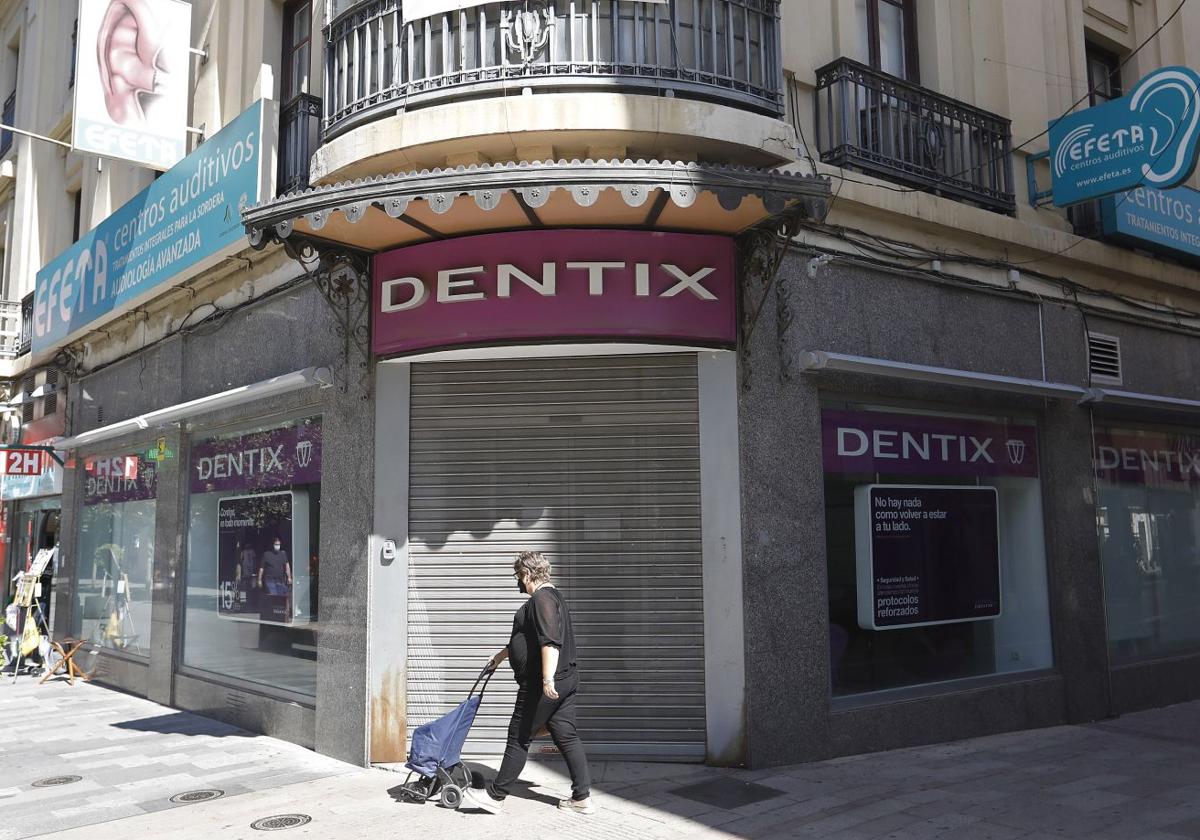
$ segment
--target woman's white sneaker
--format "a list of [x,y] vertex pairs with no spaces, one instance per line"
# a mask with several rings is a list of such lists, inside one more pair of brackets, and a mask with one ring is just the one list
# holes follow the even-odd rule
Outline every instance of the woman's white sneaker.
[[558,809],[586,815],[594,814],[598,809],[589,797],[581,800],[567,799],[559,801]]
[[463,800],[459,808],[475,808],[493,814],[501,814],[503,809],[500,800],[492,798],[486,789],[468,789],[463,791]]

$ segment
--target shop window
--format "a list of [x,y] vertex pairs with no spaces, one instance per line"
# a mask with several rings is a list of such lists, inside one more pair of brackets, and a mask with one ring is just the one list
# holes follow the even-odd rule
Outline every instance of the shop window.
[[889,74],[915,83],[919,83],[919,69],[915,15],[915,0],[856,0],[857,19],[859,23],[859,36],[860,56],[874,68]]
[[315,696],[322,425],[319,417],[312,417],[193,441],[189,467],[190,479],[187,588],[183,662],[186,667],[307,696]]
[[1000,416],[977,416],[828,402],[822,412],[832,693],[843,696],[971,677],[1011,673],[1052,667],[1052,655],[1036,427],[1033,422]]
[[1178,430],[1144,430],[1099,426],[1095,433],[1095,459],[1098,487],[1098,527],[1103,561],[1108,634],[1112,660],[1117,661],[1200,649],[1200,504],[1200,434]]
[[157,485],[157,463],[137,453],[84,459],[84,485],[77,552],[75,591],[77,599],[73,632],[98,646],[140,656],[148,656],[154,571],[154,543]]

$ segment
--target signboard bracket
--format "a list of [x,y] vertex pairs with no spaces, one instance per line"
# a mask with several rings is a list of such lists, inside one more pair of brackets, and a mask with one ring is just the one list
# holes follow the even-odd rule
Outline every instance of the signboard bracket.
[[1053,203],[1053,188],[1045,190],[1040,190],[1037,180],[1036,166],[1040,161],[1050,159],[1049,151],[1044,151],[1027,156],[1026,161],[1029,202],[1035,209]]

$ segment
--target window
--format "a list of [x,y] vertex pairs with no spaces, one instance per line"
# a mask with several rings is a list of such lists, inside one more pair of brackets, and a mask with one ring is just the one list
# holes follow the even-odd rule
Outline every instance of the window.
[[309,0],[292,0],[285,5],[282,101],[286,103],[299,94],[309,93],[312,9]]
[[1005,416],[983,416],[830,402],[822,410],[830,649],[833,696],[845,696],[969,677],[1011,673],[1052,667],[1052,655],[1036,427],[1031,421]]
[[916,37],[915,0],[856,0],[860,38],[860,54],[872,67],[889,74],[915,83],[919,82],[919,67]]
[[317,416],[194,441],[190,462],[190,502],[187,550],[187,579],[183,662],[188,667],[305,696],[315,696],[319,529],[321,502],[321,420]]
[[1089,42],[1086,47],[1087,81],[1089,92],[1089,105],[1095,106],[1119,97],[1123,95],[1120,73],[1120,61],[1116,55]]
[[78,242],[81,236],[82,208],[82,191],[76,191],[71,194],[72,208],[72,243]]
[[73,632],[99,646],[142,656],[148,656],[154,569],[154,542],[157,482],[157,463],[141,455],[128,454],[84,459],[85,484],[80,519],[75,588],[77,601]]
[[1112,660],[1121,661],[1200,648],[1200,564],[1196,563],[1200,544],[1200,433],[1179,429],[1140,429],[1100,426],[1096,428],[1094,456],[1098,483],[1098,525],[1104,574],[1108,638]]

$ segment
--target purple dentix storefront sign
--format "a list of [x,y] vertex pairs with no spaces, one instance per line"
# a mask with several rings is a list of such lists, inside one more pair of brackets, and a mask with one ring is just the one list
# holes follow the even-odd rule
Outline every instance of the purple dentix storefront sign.
[[989,486],[863,485],[855,490],[856,564],[859,627],[878,630],[992,619],[1001,615],[1001,594],[997,490]]
[[873,473],[982,477],[1010,476],[1035,478],[1039,475],[1036,426],[1029,424],[1005,424],[981,420],[885,412],[826,409],[822,411],[822,450],[825,471],[831,473]]
[[157,484],[157,463],[139,455],[120,456],[86,459],[84,464],[85,482],[83,505],[87,506],[151,500],[156,498]]
[[735,261],[731,237],[647,231],[566,229],[495,233],[426,243],[378,254],[373,264],[372,350],[381,355],[410,353],[433,348],[540,340],[600,339],[665,341],[708,346],[732,346],[736,338]]
[[191,493],[264,490],[319,482],[321,477],[322,453],[322,432],[321,419],[317,417],[298,421],[293,425],[239,436],[207,439],[194,445],[191,457]]
[[1094,461],[1097,477],[1113,483],[1152,486],[1200,486],[1200,435],[1168,432],[1110,428],[1097,428],[1094,437],[1095,444]]

